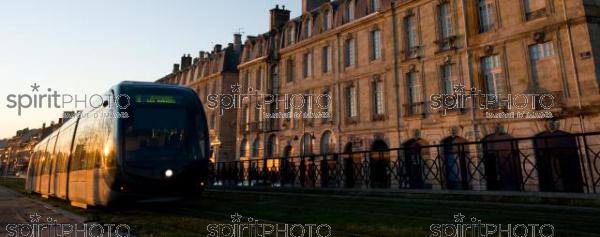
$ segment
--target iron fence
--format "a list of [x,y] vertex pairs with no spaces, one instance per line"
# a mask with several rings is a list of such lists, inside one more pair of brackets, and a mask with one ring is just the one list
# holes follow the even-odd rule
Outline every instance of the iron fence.
[[312,188],[351,188],[477,190],[573,192],[600,193],[600,133],[571,134],[559,131],[543,133],[535,137],[523,138],[513,138],[505,134],[497,134],[476,142],[468,142],[458,137],[445,139],[438,144],[431,144],[419,139],[414,139],[399,148],[352,152],[243,160],[230,162],[219,162],[211,166],[211,184],[218,186],[258,186]]

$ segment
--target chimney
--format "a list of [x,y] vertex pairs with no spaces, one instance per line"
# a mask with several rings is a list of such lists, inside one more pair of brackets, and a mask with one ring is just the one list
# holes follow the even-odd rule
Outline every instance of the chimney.
[[282,27],[286,23],[290,20],[290,11],[285,9],[285,5],[281,10],[278,5],[276,5],[276,7],[270,10],[270,29],[278,29]]
[[235,34],[234,35],[234,48],[236,51],[240,51],[241,50],[242,42],[241,37],[242,39],[242,35],[238,33],[237,33]]
[[178,64],[173,64],[173,73],[175,73],[179,71],[180,67],[180,65]]
[[191,66],[192,61],[192,57],[189,54],[187,55],[184,54],[181,58],[181,70],[184,70]]
[[221,52],[222,46],[221,44],[216,44],[214,47],[214,53],[218,53]]
[[200,51],[199,54],[200,61],[201,60],[205,58],[205,52],[204,51]]
[[302,14],[313,11],[315,9],[321,6],[322,4],[330,2],[329,0],[302,0]]

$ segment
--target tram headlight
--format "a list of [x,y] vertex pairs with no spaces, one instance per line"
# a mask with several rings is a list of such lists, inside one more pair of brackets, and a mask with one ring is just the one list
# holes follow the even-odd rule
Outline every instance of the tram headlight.
[[165,174],[165,177],[169,178],[173,176],[173,171],[171,169],[167,169],[164,174]]

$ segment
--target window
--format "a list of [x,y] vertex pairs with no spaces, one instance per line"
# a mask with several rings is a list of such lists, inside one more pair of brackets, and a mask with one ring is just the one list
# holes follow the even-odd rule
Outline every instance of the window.
[[215,129],[216,127],[216,115],[212,114],[214,115],[211,115],[210,128],[211,129]]
[[347,116],[351,118],[357,117],[358,116],[357,105],[357,95],[356,86],[352,85],[347,88]]
[[248,154],[246,154],[248,143],[246,139],[243,139],[240,144],[240,157],[244,157]]
[[262,67],[259,67],[256,73],[256,77],[255,80],[256,80],[255,84],[256,90],[261,90],[263,81],[263,71]]
[[331,139],[332,135],[330,131],[326,131],[322,136],[321,138],[320,151],[321,154],[327,154],[331,152]]
[[407,90],[409,106],[409,112],[410,114],[414,114],[418,113],[420,104],[422,103],[422,88],[421,81],[418,79],[417,72],[409,72],[407,75]]
[[501,66],[500,57],[497,55],[490,56],[482,57],[481,61],[483,74],[483,77],[486,94],[491,95],[502,96],[507,96],[507,85],[503,77],[503,71]]
[[321,107],[323,113],[329,113],[332,111],[330,99],[331,99],[331,94],[329,90],[325,90],[323,93],[322,101],[321,99],[319,102],[319,107]]
[[294,79],[294,73],[295,65],[294,60],[290,58],[286,62],[286,81],[289,82],[293,81]]
[[332,62],[331,59],[331,48],[330,46],[326,46],[322,48],[322,72],[325,73],[330,71],[331,69]]
[[407,16],[405,19],[405,33],[407,52],[407,56],[411,58],[417,56],[418,54],[418,36],[417,21],[416,16],[412,15],[411,16]]
[[453,94],[454,90],[455,83],[452,79],[452,65],[450,64],[441,65],[440,72],[442,87],[442,93],[449,95]]
[[344,14],[344,23],[347,23],[355,19],[355,5],[353,0],[351,0],[346,3]]
[[323,31],[331,29],[331,12],[332,11],[328,10],[323,14]]
[[536,19],[545,15],[546,11],[545,0],[524,0],[524,8],[527,20],[531,20]]
[[250,113],[249,106],[246,105],[244,108],[242,116],[243,116],[242,121],[244,121],[244,125],[245,127],[248,123],[249,125]]
[[382,115],[384,114],[383,93],[383,82],[380,80],[375,80],[373,83],[373,89],[372,87],[373,93],[374,109],[373,111],[375,115]]
[[311,77],[312,75],[312,53],[308,52],[310,53],[305,53],[303,56],[303,76],[304,78]]
[[380,3],[379,0],[370,0],[370,8],[372,12],[378,11],[380,7]]
[[259,138],[256,138],[253,143],[252,148],[251,156],[253,157],[257,157],[259,156],[260,140]]
[[256,58],[257,57],[258,57],[262,56],[263,50],[262,42],[259,42],[257,46]]
[[[244,51],[245,57],[245,61],[250,61],[251,57],[251,52],[250,48],[248,51],[247,49],[245,53]],[[247,47],[249,48],[249,46]]]
[[311,93],[307,91],[306,93],[305,91],[305,96],[303,96],[303,105],[302,109],[303,115],[303,119],[305,120],[309,119],[310,115],[309,115],[312,111],[312,104],[311,97],[307,96]]
[[308,37],[312,36],[312,18],[310,18],[306,20],[305,23],[306,24],[305,29],[306,37]]
[[312,154],[312,135],[307,133],[305,133],[302,138],[301,147],[302,154],[300,155],[308,155]]
[[381,58],[381,31],[379,30],[374,30],[372,31],[371,32],[371,44],[372,42],[371,49],[371,58],[372,60],[376,60]]
[[[540,74],[543,74],[544,69],[548,69],[548,68],[552,67],[552,63],[548,64],[543,62],[546,59],[553,57],[555,55],[553,43],[551,42],[547,42],[543,43],[540,43],[529,46],[530,57],[532,78],[533,82],[533,85],[537,86],[541,77],[545,78],[544,76],[540,76]],[[550,69],[545,71],[551,71]]]
[[440,29],[440,35],[441,39],[446,39],[452,36],[453,34],[453,29],[452,16],[450,4],[446,2],[447,3],[440,4],[438,10]]
[[532,60],[533,61],[537,61],[546,58],[554,56],[554,47],[552,43],[553,42],[547,42],[543,43],[540,43],[530,46],[530,56]]
[[250,71],[247,71],[246,74],[246,81],[244,82],[246,85],[246,90],[250,91],[251,89],[252,91],[252,82],[250,76]]
[[291,26],[290,26],[287,31],[287,45],[290,45],[294,43],[295,41],[295,27]]
[[347,67],[355,65],[355,41],[352,37],[351,39],[346,40],[345,49],[345,66]]
[[251,86],[250,72],[248,71],[246,71],[244,75],[244,79],[243,83],[242,88],[248,91],[250,90]]
[[479,29],[480,33],[488,32],[489,31],[493,30],[496,26],[496,13],[494,4],[494,0],[476,0],[478,1],[479,23]]
[[262,116],[261,109],[259,105],[255,105],[253,106],[254,108],[254,122],[261,122],[262,120]]

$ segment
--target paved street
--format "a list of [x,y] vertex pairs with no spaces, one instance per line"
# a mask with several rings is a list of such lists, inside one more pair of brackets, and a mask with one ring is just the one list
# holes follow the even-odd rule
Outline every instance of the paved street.
[[56,219],[56,223],[65,223],[74,224],[81,223],[86,220],[81,217],[51,206],[40,201],[34,200],[14,191],[0,185],[0,236],[5,236],[8,234],[7,227],[10,225],[21,224],[35,222],[41,223],[54,222]]

